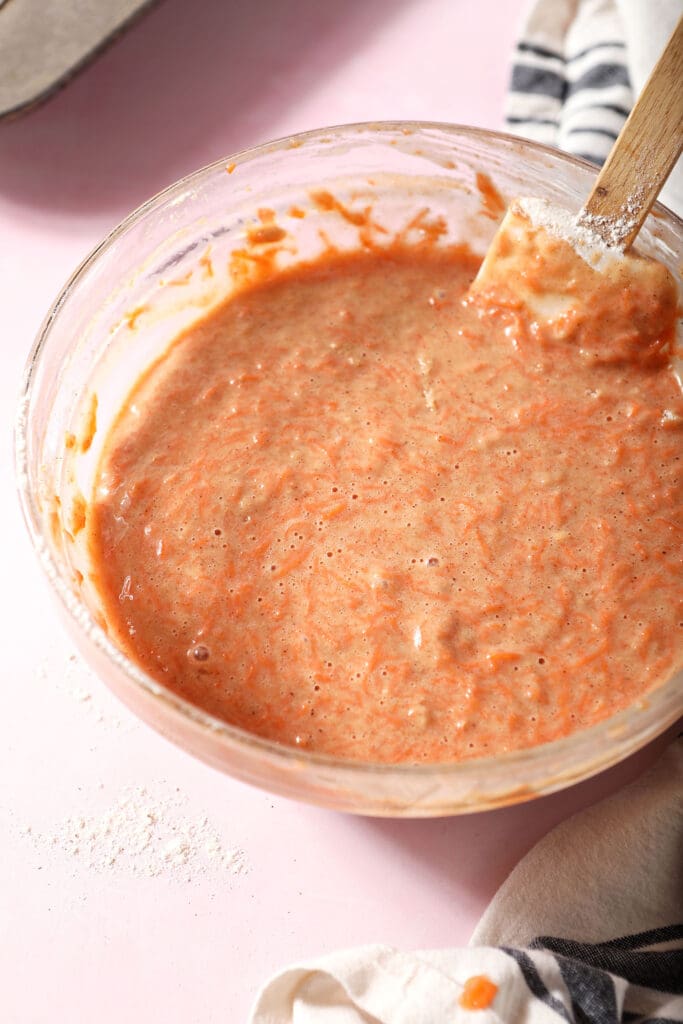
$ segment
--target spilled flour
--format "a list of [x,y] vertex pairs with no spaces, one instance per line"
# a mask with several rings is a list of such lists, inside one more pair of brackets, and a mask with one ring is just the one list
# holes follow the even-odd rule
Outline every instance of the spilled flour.
[[119,706],[112,696],[107,694],[88,666],[75,654],[69,654],[63,668],[55,670],[47,658],[37,668],[36,677],[38,682],[51,686],[59,693],[63,694],[82,708],[89,718],[105,731],[114,731],[129,732],[137,725],[131,717],[123,721],[116,712]]
[[[74,875],[112,873],[121,877],[153,878],[163,876],[181,882],[192,882],[204,875],[216,884],[228,882],[248,869],[243,850],[227,842],[221,832],[207,816],[177,788],[163,781],[146,780],[113,790],[104,781],[89,788],[78,786],[79,806],[67,805],[71,815],[55,821],[28,822],[17,831],[40,859],[39,868],[61,862],[72,866]],[[142,728],[132,716],[121,719],[117,713],[119,705],[104,689],[85,663],[72,652],[60,666],[55,659],[46,659],[37,667],[36,681],[47,686],[56,694],[64,697],[85,716],[80,727],[76,718],[74,736],[81,730],[88,743],[108,733],[107,746],[113,746],[113,757],[120,757],[125,736],[133,737],[126,742],[135,742],[135,733]],[[99,760],[108,776],[111,763],[108,755]],[[97,745],[89,747],[89,757],[96,754]]]
[[170,876],[179,881],[194,881],[198,876],[211,875],[214,880],[240,875],[247,870],[245,854],[241,849],[225,845],[221,835],[204,815],[189,815],[188,800],[176,790],[170,794],[160,785],[126,787],[114,803],[95,814],[70,816],[43,833],[25,825],[21,832],[40,853],[61,853],[93,872],[114,872],[131,877]]

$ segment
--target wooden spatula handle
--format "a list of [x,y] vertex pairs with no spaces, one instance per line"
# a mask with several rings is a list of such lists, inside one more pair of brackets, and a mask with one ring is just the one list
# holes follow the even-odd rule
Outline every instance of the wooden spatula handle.
[[651,74],[602,169],[587,201],[578,218],[578,223],[587,224],[602,237],[606,244],[624,250],[632,243],[683,148],[683,16]]

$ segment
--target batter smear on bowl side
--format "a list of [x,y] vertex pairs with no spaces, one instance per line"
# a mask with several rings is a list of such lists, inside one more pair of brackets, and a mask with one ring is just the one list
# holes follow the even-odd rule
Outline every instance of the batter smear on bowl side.
[[264,275],[181,335],[135,385],[107,440],[88,513],[89,549],[110,635],[131,658],[166,686],[221,719],[284,744],[352,759],[379,762],[453,761],[530,747],[591,725],[632,704],[671,675],[682,662],[681,505],[682,393],[671,364],[677,292],[665,268],[649,260],[628,284],[581,263],[565,242],[552,240],[555,275],[584,297],[589,316],[574,311],[547,325],[533,320],[504,288],[467,295],[480,261],[465,247],[394,245],[346,254],[330,252],[310,264]]

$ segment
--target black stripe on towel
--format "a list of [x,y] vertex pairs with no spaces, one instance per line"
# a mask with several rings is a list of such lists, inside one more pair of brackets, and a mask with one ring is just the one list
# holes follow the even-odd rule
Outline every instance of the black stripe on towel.
[[615,938],[595,945],[602,947],[618,949],[642,949],[649,946],[677,941],[683,943],[683,924],[675,924]]
[[625,50],[625,43],[622,41],[604,41],[592,45],[568,58],[569,63],[580,59],[597,50],[608,47],[617,48]]
[[563,1004],[550,993],[542,979],[531,957],[521,949],[501,947],[501,951],[507,954],[516,961],[529,990],[535,998],[542,1002],[557,1014],[563,1020],[569,1024],[573,1024]]
[[549,96],[558,100],[563,100],[566,92],[566,81],[564,76],[548,70],[517,64],[513,67],[512,73],[511,90],[515,92],[539,94]]
[[579,127],[569,130],[566,134],[566,138],[579,134],[597,134],[608,138],[613,141],[616,141],[618,134],[609,130],[592,126],[583,128]]
[[627,68],[623,65],[611,63],[599,63],[590,68],[575,81],[570,84],[570,92],[575,93],[585,89],[599,89],[619,85],[630,87],[630,80]]
[[564,61],[564,58],[562,54],[537,45],[522,41],[517,44],[517,51],[521,53],[529,53],[544,58],[550,58]]
[[630,108],[618,104],[608,103],[592,103],[581,107],[582,110],[605,110],[622,116],[625,118],[630,115]]
[[[672,994],[683,994],[683,949],[656,951],[642,951],[639,947],[678,938],[679,931],[668,937],[650,939],[650,935],[658,936],[670,929],[659,929],[652,933],[641,933],[637,936],[629,936],[609,942],[598,944],[583,943],[547,936],[538,937],[530,945],[530,949],[546,949],[563,958],[568,958],[624,978],[632,984]],[[632,944],[634,939],[638,939],[637,945]]]
[[621,1024],[680,1024],[680,1020],[674,1020],[673,1018],[653,1017],[643,1017],[642,1013],[638,1012],[623,1011],[621,1020]]
[[573,1015],[577,1024],[617,1024],[618,1019],[616,997],[614,983],[609,974],[581,962],[560,956],[557,960],[561,974],[571,998]]
[[549,126],[557,127],[558,123],[557,120],[532,117],[514,117],[508,116],[506,118],[506,122],[511,125],[526,124]]
[[582,152],[576,152],[572,151],[572,155],[587,162],[597,166],[597,167],[601,167],[604,162],[605,157],[600,157],[596,155]]

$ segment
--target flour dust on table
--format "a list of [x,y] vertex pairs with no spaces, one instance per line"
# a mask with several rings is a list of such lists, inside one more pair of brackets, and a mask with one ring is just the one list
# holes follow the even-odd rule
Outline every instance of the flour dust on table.
[[142,786],[129,786],[120,791],[115,799],[102,808],[69,816],[43,830],[25,824],[20,831],[38,851],[51,857],[72,858],[75,865],[97,873],[110,872],[131,877],[151,877],[166,876],[179,881],[191,882],[208,875],[215,880],[229,881],[247,870],[246,856],[241,848],[227,844],[221,833],[204,814],[193,810],[180,790],[161,783]]

